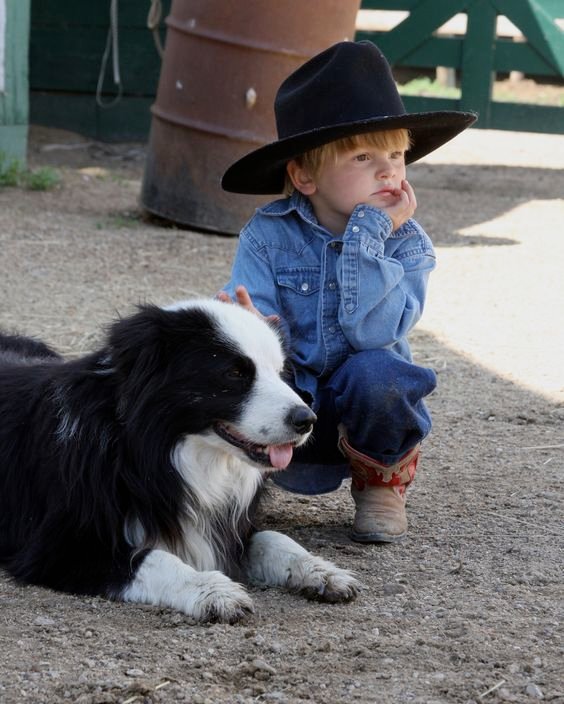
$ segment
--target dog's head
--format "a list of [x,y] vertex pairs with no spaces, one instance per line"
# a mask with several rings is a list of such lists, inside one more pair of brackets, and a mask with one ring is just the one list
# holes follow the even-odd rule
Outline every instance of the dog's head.
[[116,323],[110,333],[110,362],[119,379],[118,408],[122,422],[137,433],[153,433],[158,426],[160,436],[164,432],[171,447],[185,436],[198,434],[216,448],[246,460],[264,469],[282,469],[290,463],[293,448],[305,442],[311,433],[316,416],[283,379],[285,357],[278,332],[270,325],[238,305],[213,300],[184,301],[163,309],[155,306],[142,306],[137,314]]

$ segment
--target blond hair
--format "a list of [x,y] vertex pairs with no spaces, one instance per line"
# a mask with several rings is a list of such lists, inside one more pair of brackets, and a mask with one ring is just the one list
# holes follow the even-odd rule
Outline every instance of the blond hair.
[[[328,143],[299,155],[294,159],[300,168],[304,169],[311,177],[315,179],[328,161],[335,161],[341,153],[359,148],[370,147],[387,151],[407,151],[411,144],[410,136],[408,129],[401,129],[377,131],[345,137]],[[290,178],[286,175],[285,192],[288,196],[293,192],[294,188]]]

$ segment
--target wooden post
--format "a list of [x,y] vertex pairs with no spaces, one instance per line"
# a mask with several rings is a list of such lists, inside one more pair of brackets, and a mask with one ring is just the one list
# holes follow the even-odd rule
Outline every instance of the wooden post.
[[490,125],[490,112],[494,73],[494,58],[496,38],[496,25],[497,13],[490,0],[475,0],[468,5],[467,12],[468,19],[466,36],[463,47],[460,110],[476,110],[479,114],[479,127],[487,129]]
[[26,159],[29,105],[28,96],[28,56],[30,13],[30,0],[0,0],[0,15],[4,20],[3,35],[0,39],[0,118],[0,153],[8,160],[17,159],[25,164]]

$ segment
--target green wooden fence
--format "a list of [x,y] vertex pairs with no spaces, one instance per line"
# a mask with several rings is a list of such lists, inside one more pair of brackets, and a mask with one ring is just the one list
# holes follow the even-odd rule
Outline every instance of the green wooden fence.
[[24,164],[26,157],[28,122],[28,59],[29,15],[30,5],[29,0],[6,0],[0,9],[4,25],[0,30],[4,34],[0,39],[0,56],[2,81],[0,85],[0,152],[3,164],[16,158]]
[[[480,112],[479,127],[486,128],[564,133],[564,108],[492,101],[492,75],[496,72],[520,71],[526,74],[562,78],[564,71],[564,34],[552,20],[564,14],[564,0],[363,0],[362,9],[405,10],[411,14],[391,31],[357,32],[357,39],[372,39],[379,45],[394,66],[432,69],[438,66],[456,69],[461,75],[461,97],[457,99],[404,96],[407,110],[470,109]],[[150,106],[154,102],[161,62],[146,24],[150,0],[119,0],[119,42],[123,97],[111,108],[100,107],[94,98],[110,21],[110,0],[33,0],[31,12],[30,63],[30,121],[70,129],[105,140],[146,139],[150,123]],[[436,33],[437,28],[457,13],[466,13],[468,19],[466,36],[446,36]],[[527,42],[495,36],[496,16],[506,15],[521,31]],[[106,102],[115,92],[109,65],[104,82]],[[21,11],[30,0],[6,0]],[[162,0],[163,17],[169,13],[170,0]],[[2,104],[0,98],[0,124],[2,120]],[[18,103],[22,111],[23,98]]]
[[[492,96],[493,78],[497,72],[519,71],[531,75],[562,78],[564,74],[564,31],[560,29],[554,19],[564,17],[564,0],[363,0],[362,10],[409,10],[409,15],[400,23],[388,31],[359,31],[355,39],[371,39],[378,45],[393,66],[423,68],[447,67],[460,71],[461,94],[460,99],[411,96],[405,96],[404,102],[409,111],[441,110],[445,109],[473,110],[479,113],[477,127],[484,128],[541,132],[564,133],[564,108],[532,104],[493,101]],[[467,14],[467,27],[465,36],[442,36],[435,31],[459,12]],[[496,36],[496,22],[499,15],[507,17],[521,32],[526,41]]]

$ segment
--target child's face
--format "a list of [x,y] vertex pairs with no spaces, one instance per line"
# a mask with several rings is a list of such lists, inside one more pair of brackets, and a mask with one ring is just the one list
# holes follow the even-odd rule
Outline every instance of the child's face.
[[392,192],[402,188],[402,183],[406,176],[404,151],[389,151],[367,145],[339,153],[336,160],[328,159],[316,177],[311,180],[311,193],[303,192],[309,197],[319,222],[334,234],[341,234],[345,229],[352,212],[358,204],[367,204],[381,208],[388,208],[396,202],[397,196]]

